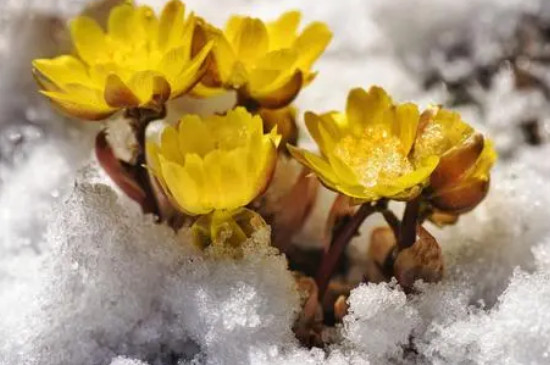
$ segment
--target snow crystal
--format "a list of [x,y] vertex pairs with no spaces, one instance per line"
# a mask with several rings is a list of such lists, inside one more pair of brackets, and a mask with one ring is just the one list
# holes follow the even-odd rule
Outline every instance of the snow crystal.
[[396,358],[402,354],[402,347],[408,343],[412,330],[420,323],[420,318],[416,310],[407,305],[406,295],[401,291],[395,289],[395,284],[377,284],[361,285],[353,290],[349,298],[349,313],[344,319],[344,336],[354,348],[364,351],[366,357],[371,356],[375,358]]

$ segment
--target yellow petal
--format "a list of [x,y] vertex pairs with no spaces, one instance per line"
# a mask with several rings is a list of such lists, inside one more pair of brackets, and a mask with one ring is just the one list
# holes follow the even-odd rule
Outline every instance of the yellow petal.
[[323,184],[329,189],[363,201],[369,201],[376,200],[378,197],[373,191],[351,181],[343,179],[326,160],[309,152],[287,144],[287,147],[292,156],[301,163],[312,170]]
[[350,133],[350,129],[349,124],[347,117],[344,113],[333,111],[321,114],[320,113],[320,118],[328,124],[335,127],[334,132],[339,131],[338,134],[339,137],[343,136],[348,133]]
[[298,11],[290,11],[283,14],[275,21],[267,24],[267,28],[269,36],[269,49],[274,50],[291,47],[291,46],[295,39],[297,30],[301,17],[301,13]]
[[182,33],[177,37],[173,40],[170,46],[171,48],[182,47],[186,50],[185,56],[188,61],[192,56],[191,51],[192,53],[193,40],[195,32],[197,21],[196,17],[192,12],[184,22],[183,25]]
[[302,33],[295,41],[293,47],[297,52],[299,56],[299,61],[298,61],[300,69],[306,71],[310,69],[313,64],[326,48],[332,37],[332,34],[328,27],[323,23],[315,22],[307,26]]
[[218,74],[221,84],[225,84],[229,82],[231,75],[233,69],[236,61],[236,56],[232,46],[226,38],[221,32],[216,32],[212,37],[214,44],[212,51],[215,60],[216,66],[216,70]]
[[162,132],[161,137],[161,142],[160,147],[162,156],[167,160],[181,164],[183,164],[184,160],[184,155],[180,152],[178,131],[172,126],[166,126]]
[[434,122],[441,125],[445,130],[445,137],[451,140],[453,145],[468,138],[473,132],[473,128],[463,121],[459,113],[441,108],[440,108],[434,118]]
[[348,185],[356,186],[354,185],[360,185],[359,181],[359,177],[355,174],[354,170],[343,161],[339,157],[332,153],[328,153],[327,156],[329,162],[334,172],[338,176],[338,180],[343,181]]
[[[249,147],[249,162],[246,166],[246,179],[252,187],[250,201],[263,193],[269,185],[274,173],[278,157],[277,150],[278,141],[274,140],[273,136],[269,135],[261,137],[261,147],[257,149],[251,145]],[[255,161],[261,161],[255,165]],[[259,154],[262,158],[257,158]],[[255,154],[256,158],[253,157]]]
[[267,30],[263,22],[259,19],[246,17],[241,20],[232,38],[227,40],[233,45],[233,48],[238,59],[247,64],[251,64],[264,55],[268,50],[268,37]]
[[186,171],[193,179],[196,183],[198,188],[198,192],[197,197],[200,205],[206,209],[211,209],[213,208],[211,196],[209,194],[208,188],[209,178],[206,174],[203,159],[198,155],[194,153],[190,153],[185,156],[185,161],[184,168]]
[[205,119],[204,122],[207,126],[216,146],[221,149],[228,150],[245,145],[248,141],[261,138],[263,132],[262,128],[263,124],[261,119],[258,115],[254,116],[241,106],[229,111],[225,116],[217,116],[215,115]]
[[214,142],[207,127],[201,119],[196,115],[190,115],[186,115],[180,120],[178,128],[179,140],[179,147],[182,154],[195,153],[202,157],[203,157],[214,148]]
[[128,3],[116,6],[112,9],[109,15],[108,22],[108,35],[115,40],[127,44],[135,41],[140,34],[135,34],[142,30],[137,28],[134,6]]
[[256,64],[249,77],[249,83],[248,87],[255,93],[264,95],[274,91],[274,90],[282,87],[292,76],[296,71],[296,61],[298,56],[295,51],[288,49],[284,49],[270,52],[260,59]]
[[306,112],[304,116],[306,127],[319,147],[322,154],[326,156],[329,152],[330,154],[340,136],[340,132],[336,124],[330,116],[323,118],[311,112]]
[[70,28],[71,36],[76,49],[80,57],[88,64],[95,62],[99,58],[103,57],[104,53],[107,48],[105,33],[97,23],[96,21],[89,17],[81,16],[71,21]]
[[264,90],[260,91],[252,90],[247,90],[248,96],[249,97],[254,100],[263,107],[268,108],[275,109],[284,107],[291,103],[296,97],[301,89],[303,81],[303,77],[301,71],[296,71],[281,87],[267,92]]
[[66,113],[74,117],[87,120],[101,120],[106,118],[114,113],[116,109],[112,108],[105,104],[100,91],[88,89],[80,85],[69,84],[65,86],[66,91],[62,92],[45,91],[41,91],[42,94],[46,96],[57,106]]
[[168,52],[164,54],[159,65],[159,70],[170,79],[171,83],[174,83],[179,75],[184,71],[184,67],[186,67],[189,60],[188,55],[188,50],[184,49],[186,48],[182,46],[173,49]]
[[143,38],[147,40],[150,45],[156,44],[158,37],[159,24],[159,20],[156,16],[152,8],[148,6],[143,5],[136,8],[136,23],[138,24],[137,28],[142,30],[136,32],[135,39]]
[[374,190],[381,196],[392,198],[406,190],[418,185],[426,183],[430,175],[436,167],[439,161],[438,156],[429,156],[417,166],[413,172],[401,176],[391,181],[386,181],[375,187]]
[[232,44],[233,40],[237,37],[237,35],[241,30],[241,24],[245,18],[246,17],[237,15],[234,15],[230,17],[226,23],[224,31],[225,36],[226,36],[228,41]]
[[140,100],[137,97],[121,79],[115,74],[110,74],[107,78],[106,82],[105,87],[104,97],[107,104],[113,107],[121,108],[128,107],[137,106],[140,104]]
[[323,158],[316,155],[308,151],[295,147],[291,145],[287,145],[288,150],[295,159],[315,172],[315,173],[324,184],[333,189],[336,190],[337,182],[339,179],[333,170],[332,166]]
[[208,42],[192,60],[191,62],[187,64],[181,73],[177,74],[175,78],[172,82],[173,89],[171,98],[175,98],[185,93],[194,87],[203,75],[206,68],[203,67],[206,61],[206,59],[214,43]]
[[141,105],[151,104],[160,105],[166,102],[169,98],[171,93],[171,89],[170,85],[163,76],[156,72],[152,71],[142,71],[134,74],[127,84],[132,91],[138,98]]
[[471,176],[472,178],[477,179],[488,181],[489,179],[489,173],[491,168],[497,160],[497,154],[492,141],[486,138],[485,139],[484,147],[479,159]]
[[377,200],[382,197],[376,193],[373,189],[370,189],[360,185],[348,185],[344,183],[340,182],[337,187],[337,191],[343,194],[353,198],[360,203],[373,201]]
[[161,176],[161,172],[159,159],[159,155],[161,152],[160,147],[155,143],[147,140],[146,145],[146,158],[147,166],[153,173],[156,177],[162,180]]
[[63,55],[52,59],[37,59],[32,62],[34,68],[54,84],[58,87],[62,87],[64,84],[75,83],[88,84],[90,81],[85,65],[78,59],[72,56],[67,55]]
[[[246,131],[246,135],[248,139],[261,138],[263,134],[263,123],[259,115],[253,115],[247,111],[244,107],[237,107],[227,112],[226,116],[226,120],[224,124],[231,128],[227,130],[221,128],[217,128],[218,131],[223,130],[225,131],[227,138],[237,140],[246,138],[243,131]],[[230,143],[225,145],[229,147]]]
[[222,178],[220,166],[222,155],[220,150],[212,150],[204,158],[204,167],[205,175],[208,176],[208,184],[204,188],[209,190],[209,197],[211,200],[212,206],[218,209],[223,209],[226,191],[225,190],[225,183]]
[[418,108],[415,104],[409,103],[398,105],[395,109],[395,118],[394,131],[395,135],[399,137],[404,155],[408,155],[415,140],[420,116]]
[[174,44],[178,43],[180,38],[183,34],[184,28],[184,17],[185,7],[181,1],[177,0],[170,0],[165,6],[162,11],[159,22],[158,39],[158,45],[161,50],[171,49]]
[[391,133],[391,125],[383,125],[385,115],[392,105],[392,101],[388,94],[380,87],[372,87],[368,92],[360,88],[352,89],[348,96],[346,108],[346,114],[351,128],[355,133],[362,134],[366,127],[371,127],[377,124],[388,130],[388,133]]
[[246,164],[247,158],[247,149],[242,147],[223,153],[220,165],[220,172],[224,187],[224,200],[222,208],[230,210],[238,208],[247,205],[255,196],[256,180],[258,176],[248,174]]
[[208,98],[218,96],[223,94],[227,92],[224,88],[218,87],[210,87],[206,86],[200,82],[194,86],[194,87],[191,92],[191,96],[198,98]]
[[169,193],[178,204],[180,209],[188,214],[192,215],[205,214],[212,210],[201,205],[199,199],[199,187],[196,182],[181,165],[167,160],[161,155],[159,158],[161,167],[162,175],[169,189]]
[[412,156],[414,161],[420,160],[430,155],[436,155],[441,156],[450,149],[458,145],[471,136],[474,131],[473,128],[463,121],[458,113],[447,110],[438,107],[436,108],[431,108],[423,112],[420,118],[416,139]]

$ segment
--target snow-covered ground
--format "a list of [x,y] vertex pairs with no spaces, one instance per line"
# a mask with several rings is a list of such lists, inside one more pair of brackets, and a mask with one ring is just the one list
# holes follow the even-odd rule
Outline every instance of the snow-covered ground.
[[[550,145],[529,146],[517,125],[528,119],[540,119],[542,138],[550,134],[550,104],[538,90],[522,91],[515,89],[510,68],[499,68],[487,89],[471,86],[480,104],[460,105],[465,117],[495,140],[503,158],[496,165],[488,198],[472,213],[462,217],[457,225],[440,230],[431,227],[443,249],[447,273],[440,284],[418,284],[417,293],[406,296],[394,283],[361,285],[349,297],[350,310],[338,330],[339,342],[325,349],[300,347],[291,329],[299,307],[299,296],[285,258],[269,246],[268,231],[257,232],[246,247],[243,259],[237,260],[197,252],[188,245],[189,231],[174,232],[141,215],[137,206],[115,190],[93,161],[91,145],[98,126],[67,120],[56,115],[37,94],[29,71],[32,57],[53,55],[63,48],[64,38],[54,14],[71,15],[78,11],[85,1],[39,0],[4,0],[0,23],[0,295],[0,365],[85,365],[261,364],[550,364],[550,158]],[[550,4],[544,0],[373,0],[310,1],[188,0],[187,7],[220,26],[231,13],[249,14],[268,19],[287,9],[301,9],[305,19],[327,21],[334,33],[333,43],[317,64],[318,77],[296,100],[301,111],[342,109],[349,88],[380,84],[398,99],[422,103],[448,103],[452,93],[442,85],[424,89],[429,74],[435,70],[454,80],[506,52],[503,40],[511,38],[524,14],[534,14],[550,21]],[[464,42],[472,46],[468,56],[448,61],[444,50]],[[323,194],[311,219],[324,220],[330,194]],[[316,237],[319,225],[309,221],[304,237]],[[148,0],[160,9],[162,0]],[[366,237],[354,243],[365,246]]]

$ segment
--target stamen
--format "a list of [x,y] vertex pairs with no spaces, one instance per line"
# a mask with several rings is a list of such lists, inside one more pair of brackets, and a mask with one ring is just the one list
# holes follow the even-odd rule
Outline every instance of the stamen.
[[366,129],[363,135],[359,137],[353,136],[347,136],[341,139],[337,144],[334,153],[357,174],[361,183],[366,187],[372,187],[385,180],[391,180],[413,171],[413,167],[405,155],[399,138],[391,133],[385,128],[381,126],[374,126]]

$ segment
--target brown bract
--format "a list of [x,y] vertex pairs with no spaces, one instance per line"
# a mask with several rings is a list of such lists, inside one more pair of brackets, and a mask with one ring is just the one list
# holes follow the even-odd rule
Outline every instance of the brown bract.
[[395,236],[392,230],[388,227],[376,227],[371,234],[369,248],[367,254],[367,261],[365,267],[365,279],[370,282],[377,283],[387,281],[391,275],[391,271],[388,273],[388,260],[391,260],[391,255],[395,248],[396,244]]
[[321,338],[322,327],[322,310],[318,298],[318,289],[314,279],[297,273],[295,275],[296,284],[302,300],[301,303],[301,311],[293,327],[293,331],[300,342],[307,346],[320,346],[324,343]]
[[262,215],[271,226],[272,232],[272,245],[276,247],[283,252],[289,254],[293,236],[299,232],[308,218],[314,206],[317,196],[319,185],[318,180],[310,175],[310,171],[306,168],[300,166],[283,154],[279,154],[275,174],[270,186],[264,195],[258,199],[252,204]]
[[418,279],[427,282],[436,282],[442,279],[444,269],[442,252],[439,245],[433,236],[426,230],[418,224],[416,241],[412,246],[399,250],[396,245],[396,240],[392,230],[387,227],[379,227],[374,230],[371,235],[371,240],[368,253],[368,261],[365,270],[365,276],[366,280],[376,283],[389,280],[394,275],[399,283],[405,290],[410,290]]
[[398,253],[393,266],[394,274],[401,286],[406,289],[411,289],[415,281],[420,279],[426,282],[437,282],[443,277],[443,257],[439,245],[433,236],[420,225],[417,228],[417,241],[410,247],[402,250]]
[[144,189],[140,184],[136,176],[135,168],[143,168],[141,167],[136,167],[125,163],[117,159],[113,151],[106,138],[106,131],[100,131],[96,138],[95,151],[98,162],[113,181],[125,194],[140,205],[146,212],[150,212],[152,208],[150,207],[151,203]]
[[441,157],[439,164],[430,177],[430,187],[427,194],[428,198],[435,207],[445,212],[456,214],[460,214],[470,211],[482,201],[488,192],[490,178],[484,179],[476,179],[469,176],[476,165],[484,149],[484,139],[482,135],[478,134],[474,134],[461,145],[452,149]]

